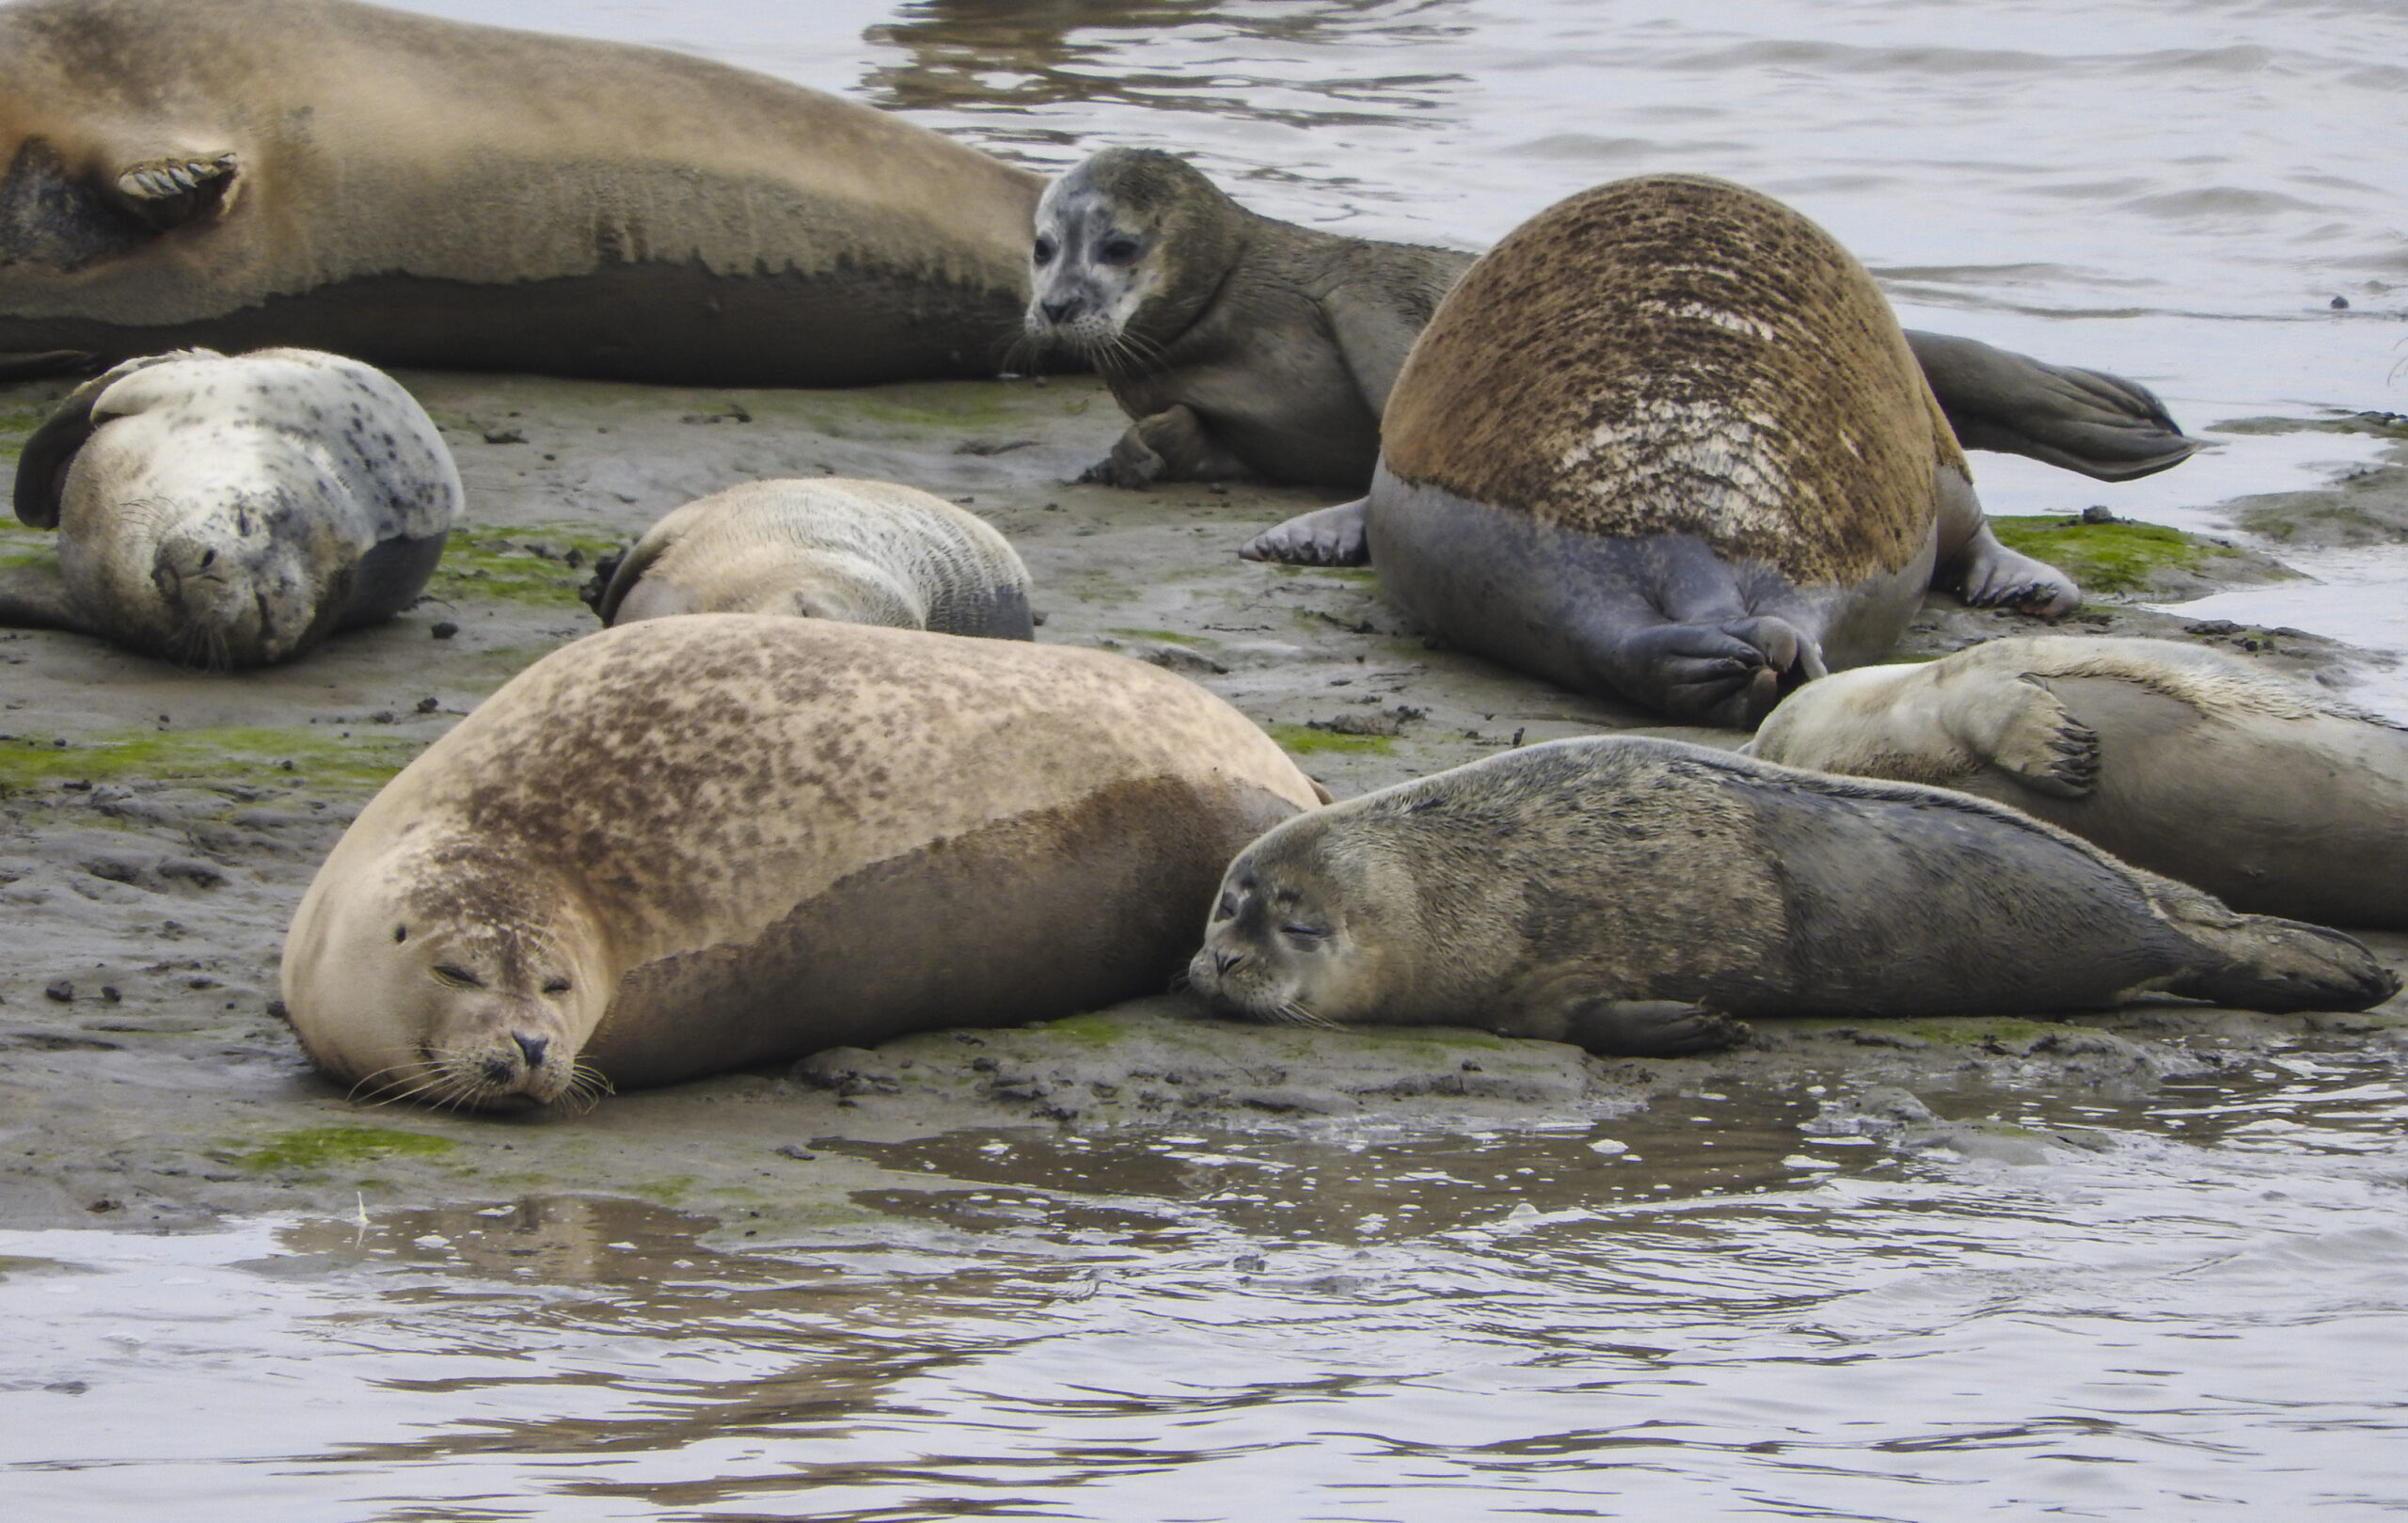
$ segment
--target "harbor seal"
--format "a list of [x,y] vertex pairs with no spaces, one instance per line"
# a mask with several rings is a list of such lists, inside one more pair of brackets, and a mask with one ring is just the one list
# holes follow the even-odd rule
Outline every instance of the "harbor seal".
[[59,530],[57,574],[19,571],[0,578],[0,624],[73,629],[187,665],[216,669],[288,661],[333,632],[386,620],[416,600],[433,572],[463,500],[454,461],[422,407],[391,378],[358,361],[302,349],[268,349],[236,357],[190,350],[126,362],[76,389],[30,436],[19,459],[12,496],[22,522]]
[[1877,658],[1893,644],[1930,584],[1961,590],[1967,600],[2055,616],[2076,607],[2079,594],[2060,571],[2001,546],[1981,513],[1962,455],[1879,292],[1865,270],[1822,230],[1776,200],[1721,181],[1682,176],[1619,181],[1570,198],[1516,230],[1452,288],[1401,372],[1385,416],[1381,461],[1365,502],[1319,511],[1264,532],[1239,552],[1254,559],[1373,564],[1392,599],[1454,643],[1579,691],[1619,696],[1688,722],[1752,727],[1788,686]]
[[1295,1023],[1469,1024],[1622,1055],[1663,1055],[1731,1045],[1755,1018],[2046,1014],[2106,1007],[2157,991],[2263,1011],[2362,1009],[2395,994],[2400,984],[2356,941],[2326,928],[2236,913],[2197,890],[2131,868],[2070,835],[1988,802],[1941,789],[1828,777],[1673,741],[1605,736],[1536,745],[1339,803],[1275,826],[1231,863],[1189,978],[1210,1000],[1251,1018]]
[[1858,668],[1793,693],[1767,719],[1748,750],[1771,761],[1829,771],[1935,785],[1999,801],[2083,837],[2130,863],[2204,889],[2241,910],[2340,926],[2408,928],[2408,730],[2224,654],[2172,641],[2049,636],[1993,640],[1927,664]]
[[1025,565],[1003,535],[977,516],[924,491],[892,483],[823,478],[752,482],[681,506],[657,521],[614,566],[594,608],[606,626],[703,611],[782,613],[974,636],[1027,640],[1034,638]]
[[[1052,182],[1037,207],[1024,334],[1040,350],[1070,352],[1095,364],[1134,422],[1086,479],[1136,487],[1154,480],[1212,480],[1244,476],[1363,491],[1377,461],[1381,415],[1407,353],[1444,294],[1476,260],[1462,250],[1346,237],[1261,216],[1244,208],[1186,162],[1161,151],[1112,148],[1094,155]],[[1969,339],[1910,331],[1905,336],[1964,447],[2020,453],[2108,481],[2127,480],[2176,466],[2195,449],[2147,388],[2110,374],[2045,363]]]
[[995,373],[1023,305],[1026,234],[1042,179],[875,108],[676,52],[477,25],[340,0],[33,0],[0,8],[0,374],[194,345],[307,344],[386,365],[520,371],[676,384],[829,386]]
[[1157,668],[1104,652],[759,614],[694,614],[607,628],[548,655],[509,682],[395,777],[347,830],[299,905],[283,952],[282,996],[300,1042],[324,1071],[358,1090],[464,1107],[515,1106],[688,1077],[942,1026],[1006,1024],[1059,1017],[1162,989],[1186,960],[1228,858],[1261,830],[1323,797],[1268,737],[1217,697]]

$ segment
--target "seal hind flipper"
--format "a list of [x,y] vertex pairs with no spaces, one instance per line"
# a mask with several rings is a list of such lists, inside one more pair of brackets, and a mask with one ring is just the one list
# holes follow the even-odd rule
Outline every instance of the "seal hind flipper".
[[1335,566],[1369,565],[1370,557],[1366,529],[1367,500],[1360,500],[1308,513],[1283,522],[1247,541],[1237,552],[1241,559],[1285,563]]
[[0,351],[0,382],[11,382],[68,373],[86,373],[99,366],[100,357],[84,350]]
[[233,185],[238,156],[230,150],[198,155],[174,154],[145,159],[127,165],[112,181],[118,202],[158,231],[165,231],[193,220],[198,214],[221,205]]
[[1968,449],[2018,453],[2101,480],[2118,483],[2142,477],[2178,466],[2200,447],[2182,433],[2155,394],[2136,382],[2086,369],[2054,366],[1970,339],[1908,330],[1906,336],[1959,443]]
[[593,609],[604,626],[612,626],[626,597],[649,569],[683,537],[673,525],[668,532],[647,532],[618,557]]
[[2007,606],[2045,618],[2060,618],[2079,608],[2082,595],[2072,579],[2057,568],[1999,542],[1982,509],[1969,476],[1953,464],[1941,464],[1933,471],[1939,532],[1931,585],[1958,593],[1968,604],[1978,607]]
[[2302,922],[2234,912],[2198,890],[2134,869],[2133,876],[2151,887],[2153,906],[2167,924],[2187,936],[2199,950],[2203,961],[2173,977],[2162,986],[2170,992],[2227,1007],[2273,1013],[2364,1010],[2384,1002],[2400,992],[2401,979],[2383,965],[2364,944],[2342,932]]

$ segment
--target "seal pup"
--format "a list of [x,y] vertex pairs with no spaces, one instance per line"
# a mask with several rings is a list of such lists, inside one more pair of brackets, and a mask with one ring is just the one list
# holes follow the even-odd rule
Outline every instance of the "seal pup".
[[223,668],[273,664],[300,655],[330,633],[385,620],[418,599],[463,505],[454,460],[421,406],[391,378],[358,361],[308,350],[270,349],[231,357],[198,349],[129,361],[77,388],[30,436],[18,461],[12,500],[23,523],[59,530],[57,574],[18,573],[0,579],[0,624],[73,629],[192,667]]
[[1189,977],[1218,1005],[1258,1019],[1293,1023],[1468,1024],[1625,1055],[1709,1050],[1743,1039],[1748,1018],[2045,1014],[2106,1007],[2158,991],[2259,1011],[2357,1010],[2389,998],[2400,985],[2357,941],[2321,928],[2235,913],[2197,890],[2129,867],[2079,839],[1997,805],[1942,789],[1828,777],[1674,741],[1604,736],[1535,745],[1330,806],[1276,826],[1232,861]]
[[2408,729],[2218,652],[2173,641],[2044,636],[1992,640],[1927,664],[1863,667],[1800,689],[1772,712],[1747,752],[1786,765],[1945,786],[2002,801],[2082,836],[2128,862],[2212,893],[2237,909],[2340,926],[2408,928]]
[[656,523],[616,564],[594,607],[606,626],[705,611],[781,613],[974,636],[1033,640],[1026,566],[1004,536],[982,519],[925,491],[891,483],[818,477],[746,484],[679,507]]
[[0,374],[194,345],[307,344],[388,365],[536,372],[675,384],[827,386],[995,373],[1025,301],[1025,239],[1042,178],[867,105],[668,50],[482,26],[341,0],[31,0],[0,8]]
[[[1099,152],[1053,182],[1037,207],[1024,334],[1039,350],[1069,351],[1093,362],[1134,421],[1104,460],[1081,478],[1133,488],[1154,480],[1210,480],[1244,476],[1362,491],[1377,460],[1380,419],[1406,354],[1445,293],[1476,260],[1461,250],[1344,237],[1249,213],[1186,162],[1159,151],[1113,148]],[[2147,389],[2113,375],[2045,363],[1968,339],[1909,331],[1906,337],[1964,447],[2022,453],[2104,480],[2128,480],[2178,464],[2195,449]]]
[[2001,546],[1983,516],[1959,450],[1871,276],[1821,229],[1774,199],[1720,181],[1683,176],[1618,181],[1566,199],[1513,232],[1456,284],[1414,348],[1388,401],[1380,464],[1366,500],[1307,515],[1262,533],[1239,552],[1252,559],[1374,564],[1391,598],[1454,643],[1579,691],[1617,695],[1686,722],[1751,728],[1787,686],[1877,657],[1893,644],[1930,584],[2050,617],[2072,611],[2079,594],[2061,571]]
[[346,831],[298,907],[283,954],[282,996],[302,1045],[324,1071],[363,1091],[480,1108],[541,1103],[608,1086],[651,1086],[843,1044],[868,1046],[914,1030],[1053,1019],[1161,989],[1186,960],[1224,865],[1248,839],[1323,797],[1271,739],[1219,698],[1159,669],[1105,652],[769,615],[696,614],[607,628],[547,656],[508,683],[395,777]]

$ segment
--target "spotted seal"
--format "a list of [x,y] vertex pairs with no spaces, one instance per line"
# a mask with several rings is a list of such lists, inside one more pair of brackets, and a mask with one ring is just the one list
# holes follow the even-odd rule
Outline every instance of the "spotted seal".
[[996,638],[1033,639],[1026,566],[1004,536],[982,519],[927,492],[893,483],[819,478],[752,482],[685,505],[664,516],[617,563],[594,607],[605,625],[698,611],[773,612]]
[[1024,243],[1042,178],[869,106],[669,50],[475,25],[342,0],[27,0],[0,8],[0,374],[194,345],[307,344],[388,365],[522,371],[667,383],[816,387],[994,373],[1024,302]]
[[[1461,250],[1344,237],[1250,213],[1186,162],[1161,151],[1111,148],[1093,155],[1051,183],[1037,208],[1024,334],[1039,349],[1073,352],[1096,364],[1134,422],[1088,478],[1123,485],[1247,476],[1359,491],[1369,484],[1378,455],[1380,419],[1408,351],[1443,296],[1476,259]],[[1964,447],[2025,454],[2104,480],[2126,480],[2169,468],[2196,449],[2145,386],[2091,370],[2053,366],[1969,339],[1909,331],[1905,335]]]
[[645,1086],[941,1026],[1016,1023],[1069,1014],[1161,989],[1188,957],[1223,866],[1248,839],[1321,797],[1275,743],[1223,701],[1169,673],[1106,652],[761,614],[704,613],[600,630],[534,662],[403,770],[351,824],[298,907],[283,954],[283,999],[303,1046],[327,1074],[369,1091],[472,1107],[545,1103],[603,1086]]
[[1308,515],[1264,532],[1239,552],[1256,559],[1374,564],[1390,597],[1451,642],[1576,690],[1620,696],[1687,722],[1751,726],[1787,686],[1877,657],[1893,643],[1929,584],[1961,590],[1968,600],[2057,615],[2079,600],[2061,571],[2001,546],[1981,513],[1962,455],[1879,292],[1862,267],[1820,229],[1779,201],[1719,180],[1671,175],[1613,182],[1570,198],[1513,232],[1457,283],[1410,355],[1386,412],[1381,460],[1366,500]]
[[421,406],[391,378],[360,362],[314,351],[272,348],[235,357],[190,350],[127,362],[76,389],[30,436],[19,459],[12,499],[22,522],[60,531],[58,574],[18,572],[0,579],[0,624],[75,629],[183,664],[213,668],[256,666],[292,659],[331,633],[384,620],[414,602],[434,570],[463,500],[453,458]]
[[2220,652],[2172,641],[2043,636],[1993,640],[1927,664],[1859,668],[1800,690],[1773,711],[1748,750],[1771,761],[1822,770],[1935,785],[1995,799],[2075,833],[2135,865],[2210,891],[2238,909],[2341,926],[2408,928],[2408,730]]
[[1468,1024],[1621,1055],[1672,1054],[1732,1044],[1752,1018],[2045,1014],[2105,1007],[2157,991],[2259,1010],[2357,1010],[2389,998],[2400,985],[2357,941],[2321,928],[2236,913],[2197,890],[2131,868],[2072,836],[1981,799],[1918,785],[1834,778],[1669,740],[1608,736],[1535,745],[1337,804],[1275,826],[1231,862],[1189,978],[1212,1001],[1249,1017],[1293,1023]]

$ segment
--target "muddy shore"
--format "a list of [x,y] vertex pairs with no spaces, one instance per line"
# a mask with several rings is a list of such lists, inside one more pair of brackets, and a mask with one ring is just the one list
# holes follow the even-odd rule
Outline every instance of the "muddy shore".
[[[1341,798],[1537,739],[1625,728],[1735,745],[1738,734],[1663,729],[1637,712],[1560,692],[1431,643],[1380,598],[1370,575],[1246,564],[1230,553],[1248,533],[1327,499],[1289,489],[1175,485],[1139,494],[1067,484],[1123,426],[1110,397],[1087,379],[910,386],[848,393],[681,390],[509,377],[404,373],[459,458],[469,507],[426,602],[387,627],[344,637],[290,668],[237,674],[194,674],[64,634],[0,631],[0,892],[10,953],[0,972],[0,1223],[195,1229],[222,1216],[284,1210],[316,1214],[573,1193],[643,1198],[771,1238],[862,1214],[859,1198],[906,1170],[922,1186],[935,1165],[896,1148],[916,1138],[1018,1128],[1447,1129],[1627,1115],[1701,1091],[1814,1092],[1825,1114],[1901,1146],[2032,1159],[2080,1138],[1982,1124],[2016,1090],[2127,1095],[2295,1047],[2352,1046],[2408,1061],[2408,1001],[2363,1016],[2269,1018],[2168,1002],[2080,1022],[1763,1023],[1750,1047],[1704,1059],[1626,1063],[1468,1032],[1327,1034],[1229,1025],[1169,996],[1032,1029],[940,1034],[604,1102],[589,1113],[492,1118],[356,1106],[311,1073],[272,1007],[283,928],[318,863],[375,787],[490,690],[542,654],[597,627],[576,595],[596,561],[680,502],[756,477],[833,474],[910,481],[972,508],[1015,541],[1034,573],[1040,641],[1111,647],[1193,677],[1258,721]],[[2014,520],[2009,537],[2107,588],[2065,627],[2208,641],[2342,691],[2378,658],[2294,631],[2184,621],[2136,606],[2281,575],[2280,544],[2408,533],[2408,449],[2329,489],[2233,502],[2228,543],[2110,521]],[[1932,598],[1900,653],[1913,658],[2035,625]],[[0,386],[0,469],[61,387]],[[40,563],[46,536],[0,531],[0,563]],[[2408,968],[2408,937],[2374,937],[2391,965]],[[2212,458],[2184,467],[2212,497]]]

